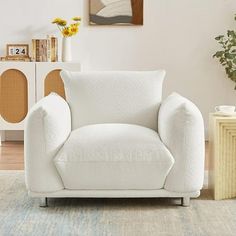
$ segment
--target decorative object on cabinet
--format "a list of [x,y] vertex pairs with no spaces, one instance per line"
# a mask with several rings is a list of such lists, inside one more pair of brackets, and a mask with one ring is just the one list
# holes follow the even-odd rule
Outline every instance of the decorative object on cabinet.
[[11,61],[26,62],[30,62],[31,60],[31,58],[29,57],[11,57],[5,56],[7,57],[2,57],[1,56],[0,61]]
[[29,109],[38,101],[45,96],[52,92],[54,92],[65,98],[64,87],[59,73],[62,69],[74,71],[80,71],[80,63],[64,63],[60,62],[46,63],[22,62],[21,63],[13,62],[0,62],[0,134],[0,146],[4,135],[4,130],[24,130],[24,121]]
[[72,60],[71,44],[71,38],[69,37],[63,37],[62,42],[62,61],[64,62],[68,62]]
[[31,58],[29,56],[29,45],[27,44],[7,44],[6,47],[6,56],[0,58],[0,61],[22,61],[27,62],[31,61]]
[[6,48],[7,48],[6,50],[7,54],[6,52],[7,57],[18,57],[16,58],[23,57],[29,57],[29,45],[27,44],[7,44]]
[[209,187],[213,192],[213,196],[215,200],[227,199],[236,197],[236,141],[236,115],[232,116],[227,116],[219,115],[215,114],[210,114],[209,121],[209,139],[210,155],[209,178]]
[[[220,45],[222,49],[221,50],[216,52],[216,53],[212,56],[217,58],[222,66],[225,67],[225,70],[228,77],[230,79],[234,82],[236,83],[236,31],[234,30],[229,30],[228,29],[226,37],[225,35],[220,35],[215,38],[215,39]],[[236,13],[234,19],[236,20]],[[236,89],[236,84],[235,86],[235,91]]]
[[81,18],[79,17],[74,17],[73,19],[72,17],[73,23],[69,24],[68,24],[66,20],[60,18],[56,18],[51,22],[54,24],[56,24],[61,33],[63,37],[62,42],[62,61],[64,62],[68,62],[72,61],[71,42],[71,37],[76,35],[78,33],[81,20]]
[[53,62],[58,62],[58,39],[54,36],[48,36],[48,37],[50,41],[50,61]]
[[90,24],[93,25],[143,25],[143,0],[111,0],[113,1],[107,0],[90,0],[90,13],[89,11],[90,19]]
[[58,41],[56,37],[52,36],[47,36],[47,39],[32,39],[32,60],[36,62],[57,62],[58,60]]

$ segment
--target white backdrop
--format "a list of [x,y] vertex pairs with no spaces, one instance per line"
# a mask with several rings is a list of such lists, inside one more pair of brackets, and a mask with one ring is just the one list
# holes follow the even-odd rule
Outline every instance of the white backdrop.
[[5,43],[30,43],[32,37],[43,37],[50,33],[58,35],[57,28],[49,23],[53,18],[58,16],[68,18],[78,15],[83,16],[83,22],[79,35],[73,38],[73,59],[81,62],[84,70],[149,70],[163,68],[167,70],[167,75],[164,87],[164,98],[174,90],[189,98],[198,105],[205,119],[206,131],[208,126],[208,113],[213,110],[215,105],[222,104],[236,104],[236,91],[234,91],[234,83],[227,79],[223,69],[216,60],[212,59],[212,55],[217,49],[217,43],[213,40],[216,35],[224,33],[228,29],[236,29],[236,23],[233,19],[236,12],[236,0],[145,0],[144,27],[136,26],[115,27],[109,26],[88,26],[88,0],[6,0],[1,0],[1,9],[0,20],[1,24],[0,37],[0,55],[5,54]]

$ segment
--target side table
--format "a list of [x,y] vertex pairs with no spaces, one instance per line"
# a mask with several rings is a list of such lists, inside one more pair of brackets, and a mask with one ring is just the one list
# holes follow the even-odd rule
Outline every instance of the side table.
[[212,113],[209,118],[209,152],[210,156],[209,175],[209,187],[213,192],[214,199],[217,200],[232,198],[236,197],[236,116],[220,116],[216,114]]

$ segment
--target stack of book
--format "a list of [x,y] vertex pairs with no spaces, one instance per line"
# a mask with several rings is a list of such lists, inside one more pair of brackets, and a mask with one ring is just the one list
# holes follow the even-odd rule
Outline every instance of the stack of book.
[[39,62],[57,62],[58,60],[58,41],[56,37],[52,36],[48,36],[47,39],[33,39],[32,42],[32,61]]
[[31,60],[31,58],[29,57],[12,57],[7,56],[3,57],[0,57],[0,61],[17,61],[26,62],[30,62]]

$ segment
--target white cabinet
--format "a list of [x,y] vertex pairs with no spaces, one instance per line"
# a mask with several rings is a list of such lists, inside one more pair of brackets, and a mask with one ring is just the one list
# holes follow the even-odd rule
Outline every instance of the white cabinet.
[[73,71],[80,71],[80,64],[72,62],[73,63],[54,62],[56,63],[40,62],[0,62],[0,133],[0,145],[4,135],[4,130],[24,130],[24,120],[30,108],[39,100],[51,92],[55,92],[65,98],[64,86],[59,73],[63,69]]

